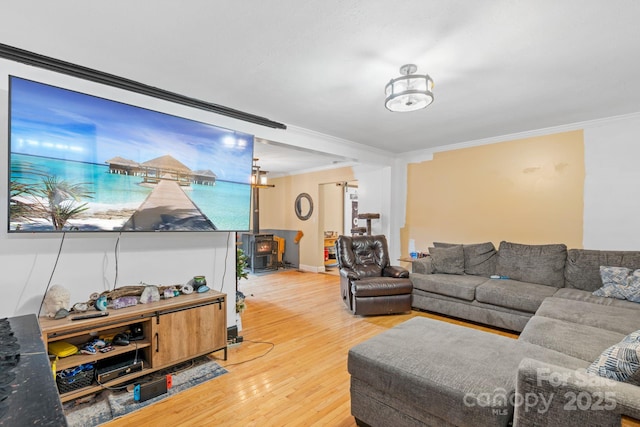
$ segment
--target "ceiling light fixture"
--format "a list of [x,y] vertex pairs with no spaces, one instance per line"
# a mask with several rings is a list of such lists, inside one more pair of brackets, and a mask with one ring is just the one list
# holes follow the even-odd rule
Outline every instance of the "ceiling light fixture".
[[386,85],[385,90],[386,97],[385,102],[385,107],[391,111],[398,112],[404,112],[413,111],[425,108],[433,102],[434,98],[432,91],[434,85],[433,81],[429,75],[422,75],[414,74],[417,70],[416,64],[407,64],[400,67],[401,76],[393,79]]
[[257,188],[271,188],[275,186],[275,185],[267,183],[267,171],[263,171],[257,163],[259,159],[254,157],[253,162],[251,180],[252,187]]

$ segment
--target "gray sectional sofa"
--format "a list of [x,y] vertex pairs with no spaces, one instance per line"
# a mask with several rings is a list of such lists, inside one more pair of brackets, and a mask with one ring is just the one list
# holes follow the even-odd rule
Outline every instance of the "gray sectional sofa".
[[[579,249],[568,249],[562,244],[540,245],[528,245],[506,242],[501,242],[498,252],[490,242],[470,245],[455,245],[444,243],[434,243],[435,248],[430,248],[431,256],[413,262],[411,280],[413,284],[412,307],[439,313],[515,331],[522,331],[529,320],[547,297],[556,297],[574,299],[589,299],[592,292],[602,287],[599,266],[614,266],[627,267],[634,270],[640,268],[640,252],[630,251],[599,251]],[[600,303],[628,305],[629,301],[605,300],[599,299]],[[504,279],[491,279],[491,275],[499,275]]]
[[[506,426],[598,426],[619,425],[622,414],[640,420],[640,372],[621,378],[615,376],[621,365],[617,363],[619,355],[640,357],[640,334],[632,334],[640,329],[640,303],[592,295],[602,293],[603,285],[600,267],[625,267],[628,274],[640,268],[640,252],[568,249],[563,245],[524,245],[502,242],[497,252],[492,244],[468,245],[437,244],[431,256],[414,263],[413,284],[414,307],[521,332],[518,340],[424,317],[414,318],[352,348],[348,357],[348,369],[351,375],[351,410],[359,425],[384,426]],[[509,278],[490,279],[491,274]]]

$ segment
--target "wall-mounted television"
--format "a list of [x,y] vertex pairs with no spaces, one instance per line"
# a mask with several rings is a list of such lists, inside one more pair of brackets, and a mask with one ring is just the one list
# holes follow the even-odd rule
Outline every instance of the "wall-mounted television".
[[254,136],[224,128],[10,75],[9,112],[9,232],[192,231],[245,231],[249,229],[253,148]]

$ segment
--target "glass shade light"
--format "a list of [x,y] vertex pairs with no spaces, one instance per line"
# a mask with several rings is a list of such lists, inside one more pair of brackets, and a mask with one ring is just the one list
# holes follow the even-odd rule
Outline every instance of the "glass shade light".
[[251,185],[267,185],[268,181],[267,177],[263,172],[259,172],[259,175],[256,175],[256,171],[254,171],[250,178]]
[[267,171],[263,171],[257,163],[259,159],[254,157],[253,162],[252,173],[250,179],[251,184],[253,188],[271,188],[276,185],[268,184]]
[[423,75],[413,74],[418,70],[415,64],[407,64],[400,68],[401,76],[391,80],[385,87],[385,107],[391,111],[400,112],[412,111],[425,108],[433,102],[434,98],[432,90],[433,88],[433,81],[429,75]]

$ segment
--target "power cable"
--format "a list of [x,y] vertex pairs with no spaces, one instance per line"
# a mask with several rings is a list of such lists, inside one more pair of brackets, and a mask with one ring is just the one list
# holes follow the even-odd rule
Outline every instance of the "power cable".
[[61,253],[66,234],[66,232],[63,232],[62,237],[60,244],[55,262],[48,282],[44,293],[42,298],[38,312],[38,317],[39,317],[48,291],[59,260]]

